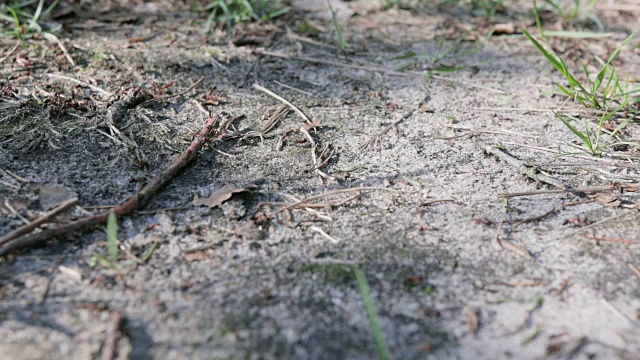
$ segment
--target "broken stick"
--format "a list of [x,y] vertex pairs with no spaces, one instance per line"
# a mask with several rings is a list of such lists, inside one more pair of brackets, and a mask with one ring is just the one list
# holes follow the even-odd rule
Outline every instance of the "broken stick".
[[195,158],[204,145],[211,134],[217,121],[217,115],[208,119],[204,127],[186,150],[148,184],[143,188],[120,205],[110,210],[94,215],[82,218],[66,225],[36,233],[18,237],[0,245],[0,257],[12,251],[41,243],[55,237],[75,232],[93,229],[105,223],[111,212],[119,216],[126,215],[142,207],[163,187],[168,183]]
[[538,169],[527,165],[522,161],[494,146],[490,146],[476,138],[474,142],[476,146],[488,153],[493,155],[506,162],[517,169],[519,173],[526,176],[539,183],[545,183],[551,185],[564,191],[570,191],[570,187],[564,184],[559,180],[549,176],[539,173]]

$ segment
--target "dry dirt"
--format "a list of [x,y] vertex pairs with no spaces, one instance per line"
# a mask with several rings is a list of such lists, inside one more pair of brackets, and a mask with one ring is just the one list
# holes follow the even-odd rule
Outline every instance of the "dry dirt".
[[[15,47],[15,40],[3,39],[0,68],[0,234],[4,234],[76,195],[80,205],[55,220],[62,223],[122,202],[160,172],[185,148],[207,119],[196,103],[224,119],[243,115],[142,210],[118,220],[121,249],[116,264],[106,262],[107,244],[104,230],[65,235],[34,248],[11,253],[0,260],[0,353],[4,359],[126,359],[375,359],[375,347],[352,270],[356,265],[365,271],[386,341],[393,358],[528,359],[634,359],[640,351],[640,276],[631,269],[640,266],[638,192],[610,192],[595,197],[582,194],[540,194],[504,199],[503,193],[549,190],[553,187],[533,181],[516,168],[479,148],[477,141],[502,147],[504,151],[573,187],[639,181],[638,152],[633,146],[611,149],[610,159],[566,155],[577,138],[548,110],[561,108],[566,99],[554,94],[554,81],[563,81],[520,33],[482,38],[493,26],[483,17],[468,17],[452,8],[415,13],[395,8],[384,10],[364,2],[348,2],[343,29],[350,50],[342,55],[335,45],[336,33],[324,14],[303,12],[303,3],[274,23],[236,26],[230,39],[222,29],[202,35],[202,16],[166,2],[134,3],[125,8],[113,3],[81,7],[57,20],[66,24],[59,36],[76,66],[72,66],[56,43],[38,37]],[[626,11],[598,11],[612,37],[586,40],[551,39],[552,46],[577,70],[580,59],[594,66],[593,54],[605,57],[638,26],[639,8]],[[310,140],[299,129],[306,124],[296,112],[289,112],[270,133],[293,129],[284,136],[246,137],[282,105],[279,101],[252,86],[257,82],[297,106],[318,126],[307,131],[318,147],[334,155],[319,169],[328,177],[320,178],[313,168]],[[478,65],[426,80],[418,73],[427,59],[400,72],[395,70],[412,59],[393,59],[410,52],[434,55],[442,38],[446,49],[463,35],[469,39],[460,45],[466,54],[441,60],[440,66]],[[182,93],[202,77],[204,81],[186,94],[129,110],[124,118],[110,125],[108,111],[136,87],[156,97]],[[339,194],[316,201],[334,206],[274,212],[281,207],[260,202],[288,202],[332,190],[360,187],[377,189]],[[229,185],[248,188],[218,207],[193,206],[191,201]],[[496,22],[536,29],[525,2],[497,15]],[[640,50],[624,50],[615,65],[635,82],[640,66]],[[625,131],[627,138],[639,140],[638,121],[633,119]],[[564,105],[579,116],[584,108],[571,102]],[[83,86],[48,74],[64,75],[85,82]],[[113,95],[107,96],[85,85],[93,84]],[[146,261],[141,260],[154,244],[158,246]],[[405,115],[386,134],[376,135]],[[264,55],[267,50],[290,58]]]

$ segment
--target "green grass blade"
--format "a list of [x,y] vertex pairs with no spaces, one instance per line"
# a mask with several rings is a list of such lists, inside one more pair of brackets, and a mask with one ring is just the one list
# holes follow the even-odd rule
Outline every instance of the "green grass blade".
[[37,7],[32,19],[33,22],[37,22],[41,14],[43,8],[44,2],[44,0],[39,0]]
[[568,89],[562,85],[554,82],[553,84],[564,94],[570,97],[573,97],[574,92]]
[[591,80],[591,77],[586,65],[584,62],[580,61],[580,63],[586,78],[588,87],[592,90],[592,94],[594,92],[594,88],[593,83]]
[[569,81],[569,83],[574,90],[579,90],[585,93],[588,93],[586,89],[580,84],[568,70],[566,65],[556,54],[545,49],[540,42],[537,41],[533,36],[529,34],[526,30],[522,29],[523,33],[534,45],[543,55],[547,60],[551,64]]
[[544,2],[551,6],[561,17],[564,17],[564,11],[563,9],[557,1],[553,0],[544,0]]
[[53,10],[59,3],[60,0],[55,0],[47,7],[41,15],[41,18],[45,19],[49,17],[50,14]]
[[273,12],[271,12],[264,16],[265,20],[268,20],[276,18],[287,13],[291,10],[291,7],[285,7]]
[[158,246],[158,242],[154,242],[149,250],[144,253],[142,260],[143,262],[147,262],[151,257]]
[[205,23],[204,29],[204,33],[207,34],[210,32],[211,26],[217,14],[218,7],[216,6],[214,7],[213,7]]
[[248,0],[243,0],[243,5],[244,5],[246,9],[256,21],[261,22],[261,19],[255,11]]
[[227,26],[227,35],[230,36],[233,25],[232,15],[230,10],[225,2],[225,0],[218,0],[219,7],[221,8],[226,18]]
[[374,338],[376,349],[380,360],[388,360],[392,358],[387,347],[376,312],[375,306],[371,297],[368,283],[364,272],[358,267],[354,265],[353,270],[355,275],[358,288],[369,322],[370,329]]
[[413,52],[409,52],[404,54],[390,58],[390,60],[402,60],[417,57],[418,55],[417,53]]
[[638,32],[634,32],[628,37],[625,40],[620,46],[615,49],[609,57],[608,60],[600,72],[597,77],[597,80],[595,81],[598,85],[601,83],[605,76],[610,64],[615,58],[625,45],[627,45],[633,38],[636,34]]
[[594,22],[594,23],[598,28],[600,31],[604,31],[605,28],[604,25],[598,16],[597,16],[593,13],[589,13],[585,16],[589,19]]
[[[584,124],[585,128],[585,136],[586,140],[585,143],[587,146],[589,150],[593,155],[597,155],[597,145],[599,141],[599,137],[597,136],[594,137],[589,127],[589,125],[585,120]],[[591,139],[593,138],[594,140]],[[595,141],[595,146],[594,144]]]
[[556,113],[556,117],[560,119],[564,124],[567,128],[568,128],[577,136],[589,147],[589,144],[591,144],[591,141],[588,136],[583,133],[573,126],[565,117],[565,115],[560,114]]
[[553,66],[559,71],[563,72],[565,66],[561,62],[556,56],[545,49],[533,36],[529,34],[526,30],[522,29],[523,33],[534,45]]
[[12,15],[12,19],[14,23],[14,33],[19,40],[23,40],[22,39],[21,27],[19,17],[15,10],[11,7],[7,7],[7,9],[10,13]]
[[327,3],[331,12],[334,25],[338,38],[340,51],[341,49],[343,52],[346,47],[346,43],[343,36],[342,30],[340,26],[338,21],[337,16],[330,2],[330,0],[327,0]]
[[539,36],[544,39],[545,36],[541,21],[540,14],[539,16],[539,11],[536,0],[533,1],[535,19],[537,28],[539,33]]
[[117,261],[118,254],[117,239],[117,232],[118,228],[117,224],[117,220],[115,212],[110,212],[107,223],[107,240],[108,248],[109,260],[114,263]]

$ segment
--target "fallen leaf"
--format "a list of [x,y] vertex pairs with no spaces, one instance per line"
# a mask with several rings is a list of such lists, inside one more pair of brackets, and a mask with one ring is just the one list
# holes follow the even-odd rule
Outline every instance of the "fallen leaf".
[[233,185],[228,185],[217,190],[210,196],[206,198],[200,198],[196,196],[192,202],[193,206],[207,206],[211,208],[216,207],[220,205],[224,202],[230,199],[234,194],[244,192],[247,190],[244,188],[237,187]]
[[464,307],[466,322],[468,330],[471,335],[475,335],[477,331],[479,322],[478,323],[478,318],[476,312],[468,305]]
[[617,196],[609,193],[601,193],[596,195],[596,201],[601,204],[608,207],[619,207],[621,204],[621,202]]
[[82,275],[78,269],[68,267],[64,266],[59,266],[59,270],[60,272],[76,282],[81,282],[82,280]]
[[512,23],[506,23],[502,24],[496,24],[493,29],[493,34],[495,35],[510,34],[514,34],[516,31],[516,26]]
[[186,261],[200,261],[208,259],[213,255],[213,250],[211,249],[207,249],[203,250],[197,250],[188,252],[183,256]]

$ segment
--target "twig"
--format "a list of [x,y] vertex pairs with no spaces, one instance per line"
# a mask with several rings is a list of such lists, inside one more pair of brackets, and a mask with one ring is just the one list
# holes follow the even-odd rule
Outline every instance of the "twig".
[[62,75],[52,74],[45,74],[48,76],[54,78],[70,81],[83,86],[88,87],[93,90],[102,94],[110,97],[114,95],[113,94],[101,88],[85,82],[66,76]]
[[17,237],[28,233],[37,227],[47,222],[52,218],[65,211],[79,202],[77,198],[72,199],[68,200],[58,206],[37,219],[14,230],[10,232],[4,236],[0,238],[0,245],[1,245]]
[[4,202],[4,206],[14,215],[19,218],[26,224],[30,224],[30,221],[23,216],[13,208],[9,202],[9,198],[5,198]]
[[[298,205],[299,202],[284,202],[273,201],[269,202],[260,202],[257,207],[266,206],[291,206],[300,207],[295,205]],[[314,203],[310,204],[304,204],[299,206],[301,206],[311,208],[326,208],[330,207],[335,206],[334,204],[330,203]]]
[[63,53],[68,62],[70,63],[72,67],[75,67],[76,65],[74,61],[68,52],[66,48],[59,38],[53,34],[44,32],[43,35],[46,39],[53,43],[56,43]]
[[16,44],[4,57],[0,58],[0,64],[3,62],[16,51],[19,46],[20,46],[21,42],[19,40]]
[[22,188],[18,185],[13,184],[2,180],[0,180],[0,184],[4,185],[11,188],[18,190]]
[[538,163],[530,163],[531,166],[557,167],[570,167],[593,166],[601,166],[620,167],[629,168],[640,169],[640,164],[635,164],[615,162],[566,162],[550,163],[540,162]]
[[637,266],[631,263],[627,263],[627,267],[640,279],[640,268]]
[[498,238],[498,241],[501,246],[514,252],[521,256],[531,259],[533,259],[533,257],[529,251],[526,248],[516,245],[510,241]]
[[198,86],[204,79],[204,77],[203,77],[199,79],[188,88],[185,90],[181,92],[176,94],[158,97],[153,98],[145,101],[136,106],[138,106],[143,107],[156,102],[159,102],[167,100],[174,98],[179,97],[188,93]]
[[21,177],[13,172],[9,170],[3,170],[17,180],[21,182],[28,183],[30,183],[30,180],[26,179],[22,177]]
[[320,234],[322,236],[329,240],[330,242],[338,244],[340,241],[329,235],[323,230],[320,228],[316,226],[310,226],[310,228],[309,229]]
[[570,113],[605,113],[602,111],[595,110],[589,109],[569,109],[565,110],[559,109],[558,110],[539,108],[525,108],[503,107],[475,107],[474,110],[491,111],[504,111],[527,112],[552,112],[559,113],[557,112]]
[[522,224],[534,222],[542,220],[551,215],[555,214],[558,210],[557,208],[553,208],[553,209],[540,215],[525,219],[516,221],[514,224],[513,229],[515,230]]
[[287,29],[286,35],[287,39],[294,41],[298,41],[310,44],[315,46],[327,48],[332,49],[337,49],[337,47],[333,45],[324,43],[305,37],[303,37],[294,33],[291,29],[287,27],[286,31]]
[[446,124],[445,127],[450,128],[456,130],[461,130],[468,131],[473,134],[489,134],[508,135],[512,135],[543,141],[564,145],[567,143],[561,141],[534,136],[507,130],[498,131],[494,130],[485,130],[477,129],[469,127],[457,125]]
[[457,200],[455,199],[433,199],[431,200],[426,201],[422,203],[421,203],[419,207],[424,207],[429,206],[434,204],[443,203],[453,202],[457,202]]
[[406,113],[399,119],[395,121],[369,140],[359,148],[364,149],[379,139],[389,131],[396,126],[413,115],[428,99],[428,97],[424,97],[418,104],[418,105]]
[[285,88],[301,93],[309,96],[313,96],[313,94],[303,90],[293,87],[275,80],[273,82]]
[[526,176],[539,183],[545,183],[564,190],[565,191],[569,191],[569,187],[556,179],[539,173],[537,169],[526,165],[525,163],[496,147],[487,145],[479,139],[474,140],[476,146],[506,162],[517,169],[519,173]]
[[612,220],[619,218],[621,218],[632,213],[630,210],[629,212],[625,212],[621,214],[617,214],[613,216],[600,220],[592,224],[583,227],[568,234],[567,236],[569,237],[585,231],[592,228]]
[[559,297],[560,296],[561,296],[564,291],[568,288],[569,284],[570,284],[569,279],[565,279],[561,284],[559,288],[555,291],[555,295]]
[[288,106],[294,111],[308,123],[311,124],[312,122],[300,109],[287,100],[276,94],[270,90],[258,84],[253,84],[254,89],[261,91],[273,97]]
[[357,187],[355,188],[351,188],[334,190],[323,193],[310,196],[296,203],[286,206],[268,214],[267,216],[270,217],[286,210],[297,207],[301,206],[305,206],[308,202],[329,196],[338,194],[345,193],[360,191],[365,191],[369,190],[374,191],[392,191],[388,188],[368,187]]
[[585,238],[594,241],[598,242],[599,241],[611,242],[616,243],[630,244],[632,245],[637,243],[633,241],[626,239],[621,239],[605,237],[600,237],[585,235],[582,236]]
[[602,304],[615,315],[626,322],[630,325],[636,325],[636,322],[630,318],[625,314],[608,301],[602,297],[601,302]]
[[191,99],[191,101],[201,112],[203,114],[206,116],[209,116],[210,114],[200,102],[194,99]]
[[324,178],[328,179],[333,180],[334,178],[328,175],[319,169],[322,166],[328,162],[333,154],[333,151],[326,160],[327,161],[322,161],[321,158],[325,151],[321,152],[320,158],[316,154],[316,150],[317,146],[315,142],[305,127],[301,127],[300,131],[307,139],[311,145],[311,153],[313,164],[312,170],[318,175],[321,181]]
[[16,238],[4,244],[0,244],[0,256],[21,248],[32,246],[52,238],[74,232],[92,229],[105,223],[110,213],[114,212],[119,216],[126,215],[144,206],[149,200],[153,196],[164,186],[168,183],[195,158],[206,142],[208,138],[214,130],[214,126],[217,120],[217,115],[208,119],[202,130],[196,137],[187,149],[179,156],[163,171],[158,175],[147,185],[120,205],[112,209],[93,216],[82,218],[66,225],[36,233]]
[[111,322],[106,330],[106,338],[102,349],[101,356],[101,360],[114,360],[117,356],[117,343],[121,335],[120,330],[123,321],[122,314],[116,311],[111,314]]
[[522,192],[504,193],[500,196],[507,197],[514,197],[534,195],[552,194],[561,193],[596,193],[601,192],[618,190],[625,191],[632,191],[640,189],[640,183],[631,183],[627,184],[615,184],[599,186],[578,187],[574,188],[545,190]]

